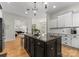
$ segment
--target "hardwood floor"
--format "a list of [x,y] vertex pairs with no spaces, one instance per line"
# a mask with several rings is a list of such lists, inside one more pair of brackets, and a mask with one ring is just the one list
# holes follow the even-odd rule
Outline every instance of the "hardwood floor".
[[29,55],[28,54],[22,46],[21,44],[21,40],[18,36],[16,39],[16,40],[11,41],[7,42],[5,42],[5,47],[4,52],[8,53],[7,54],[7,57],[29,57]]
[[79,57],[79,49],[74,48],[63,45],[62,46],[62,53],[63,57]]

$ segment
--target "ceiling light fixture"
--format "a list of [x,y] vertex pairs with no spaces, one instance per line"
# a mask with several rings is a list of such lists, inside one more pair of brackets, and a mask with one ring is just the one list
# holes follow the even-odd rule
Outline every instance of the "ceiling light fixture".
[[47,5],[47,2],[44,2],[45,5]]
[[47,9],[47,2],[44,2],[45,6],[45,9]]
[[28,13],[26,10],[25,12],[26,16]]
[[53,8],[56,8],[56,5],[53,5]]
[[36,10],[32,11],[35,13],[36,13]]
[[34,2],[34,7],[32,8],[34,15],[35,17],[36,15],[36,13],[38,9],[36,6],[36,2]]
[[28,11],[25,11],[26,16],[30,10],[31,9],[25,9]]

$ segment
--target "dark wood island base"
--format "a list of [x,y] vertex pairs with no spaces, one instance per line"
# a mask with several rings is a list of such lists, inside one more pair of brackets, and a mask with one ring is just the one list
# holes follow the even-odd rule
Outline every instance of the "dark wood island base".
[[34,36],[25,35],[24,43],[24,47],[25,49],[31,57],[61,57],[62,56],[61,51],[61,37],[57,37],[54,39],[47,41],[46,42],[33,37]]

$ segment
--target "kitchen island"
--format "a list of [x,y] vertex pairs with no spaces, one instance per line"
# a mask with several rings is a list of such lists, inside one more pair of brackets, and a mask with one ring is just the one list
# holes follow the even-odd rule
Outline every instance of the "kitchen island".
[[26,51],[27,51],[30,56],[35,57],[60,57],[61,55],[61,37],[56,37],[54,36],[49,39],[50,40],[44,41],[37,38],[32,35],[26,34],[24,40],[24,47]]

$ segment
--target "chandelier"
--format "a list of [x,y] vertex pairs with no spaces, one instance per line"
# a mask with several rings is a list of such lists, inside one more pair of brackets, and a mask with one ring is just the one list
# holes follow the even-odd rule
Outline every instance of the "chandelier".
[[36,5],[38,3],[34,2],[33,5],[34,7],[32,9],[34,13],[34,15],[35,17],[38,9]]

